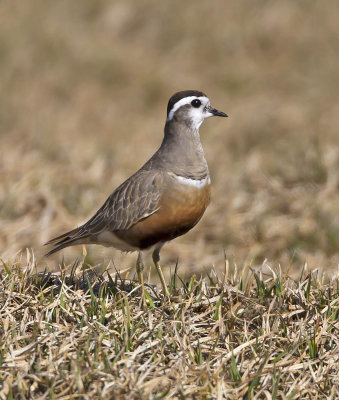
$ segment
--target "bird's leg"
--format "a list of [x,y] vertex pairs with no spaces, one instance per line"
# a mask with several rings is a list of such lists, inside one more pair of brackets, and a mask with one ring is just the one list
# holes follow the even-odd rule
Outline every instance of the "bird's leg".
[[143,277],[144,264],[143,260],[142,253],[143,252],[139,251],[136,266],[136,268],[139,282],[141,286],[142,296],[142,303],[145,308],[146,305],[145,291],[144,284],[144,275]]
[[153,260],[155,266],[161,282],[164,295],[170,297],[170,294],[167,287],[161,268],[159,263],[160,259],[160,250],[162,246],[162,245],[158,246],[157,246],[153,252],[152,256]]

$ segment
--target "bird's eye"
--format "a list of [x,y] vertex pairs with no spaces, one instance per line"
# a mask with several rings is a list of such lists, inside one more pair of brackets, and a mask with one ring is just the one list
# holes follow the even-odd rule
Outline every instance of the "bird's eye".
[[201,105],[201,101],[197,99],[193,99],[195,100],[192,100],[191,105],[196,108],[199,108]]

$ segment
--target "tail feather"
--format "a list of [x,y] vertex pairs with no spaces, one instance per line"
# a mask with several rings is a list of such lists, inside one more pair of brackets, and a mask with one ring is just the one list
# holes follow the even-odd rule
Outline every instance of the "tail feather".
[[55,247],[45,254],[46,258],[47,257],[67,247],[78,244],[83,243],[83,240],[87,238],[89,236],[88,232],[83,232],[82,227],[79,227],[50,240],[43,245],[53,245],[53,247]]
[[76,228],[72,230],[62,234],[62,235],[56,237],[51,239],[44,244],[44,246],[52,244],[54,244],[57,242],[61,241],[62,239],[66,239],[71,237],[78,232],[79,232],[79,228]]
[[67,240],[66,242],[62,243],[56,243],[54,248],[45,254],[45,257],[48,257],[53,254],[67,247],[78,244],[78,239],[74,239],[72,240]]

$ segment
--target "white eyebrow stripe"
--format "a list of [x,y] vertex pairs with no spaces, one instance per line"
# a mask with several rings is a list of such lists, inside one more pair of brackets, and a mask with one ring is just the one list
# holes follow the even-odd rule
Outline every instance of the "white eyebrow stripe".
[[167,122],[171,120],[172,119],[175,112],[181,107],[187,104],[190,104],[192,100],[197,99],[195,98],[207,100],[208,103],[209,101],[209,99],[205,96],[189,96],[184,98],[183,98],[174,104],[174,105],[169,113],[167,118]]

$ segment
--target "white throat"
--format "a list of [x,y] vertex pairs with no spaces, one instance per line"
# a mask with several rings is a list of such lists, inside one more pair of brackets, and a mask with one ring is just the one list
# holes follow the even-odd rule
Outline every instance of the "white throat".
[[204,120],[204,119],[208,118],[213,115],[205,111],[205,107],[210,104],[210,100],[205,96],[189,96],[182,99],[175,103],[173,107],[169,113],[167,118],[167,122],[171,121],[176,111],[184,105],[191,104],[192,100],[197,99],[201,100],[202,106],[198,108],[191,108],[187,117],[191,119],[192,123],[192,127],[197,131]]

